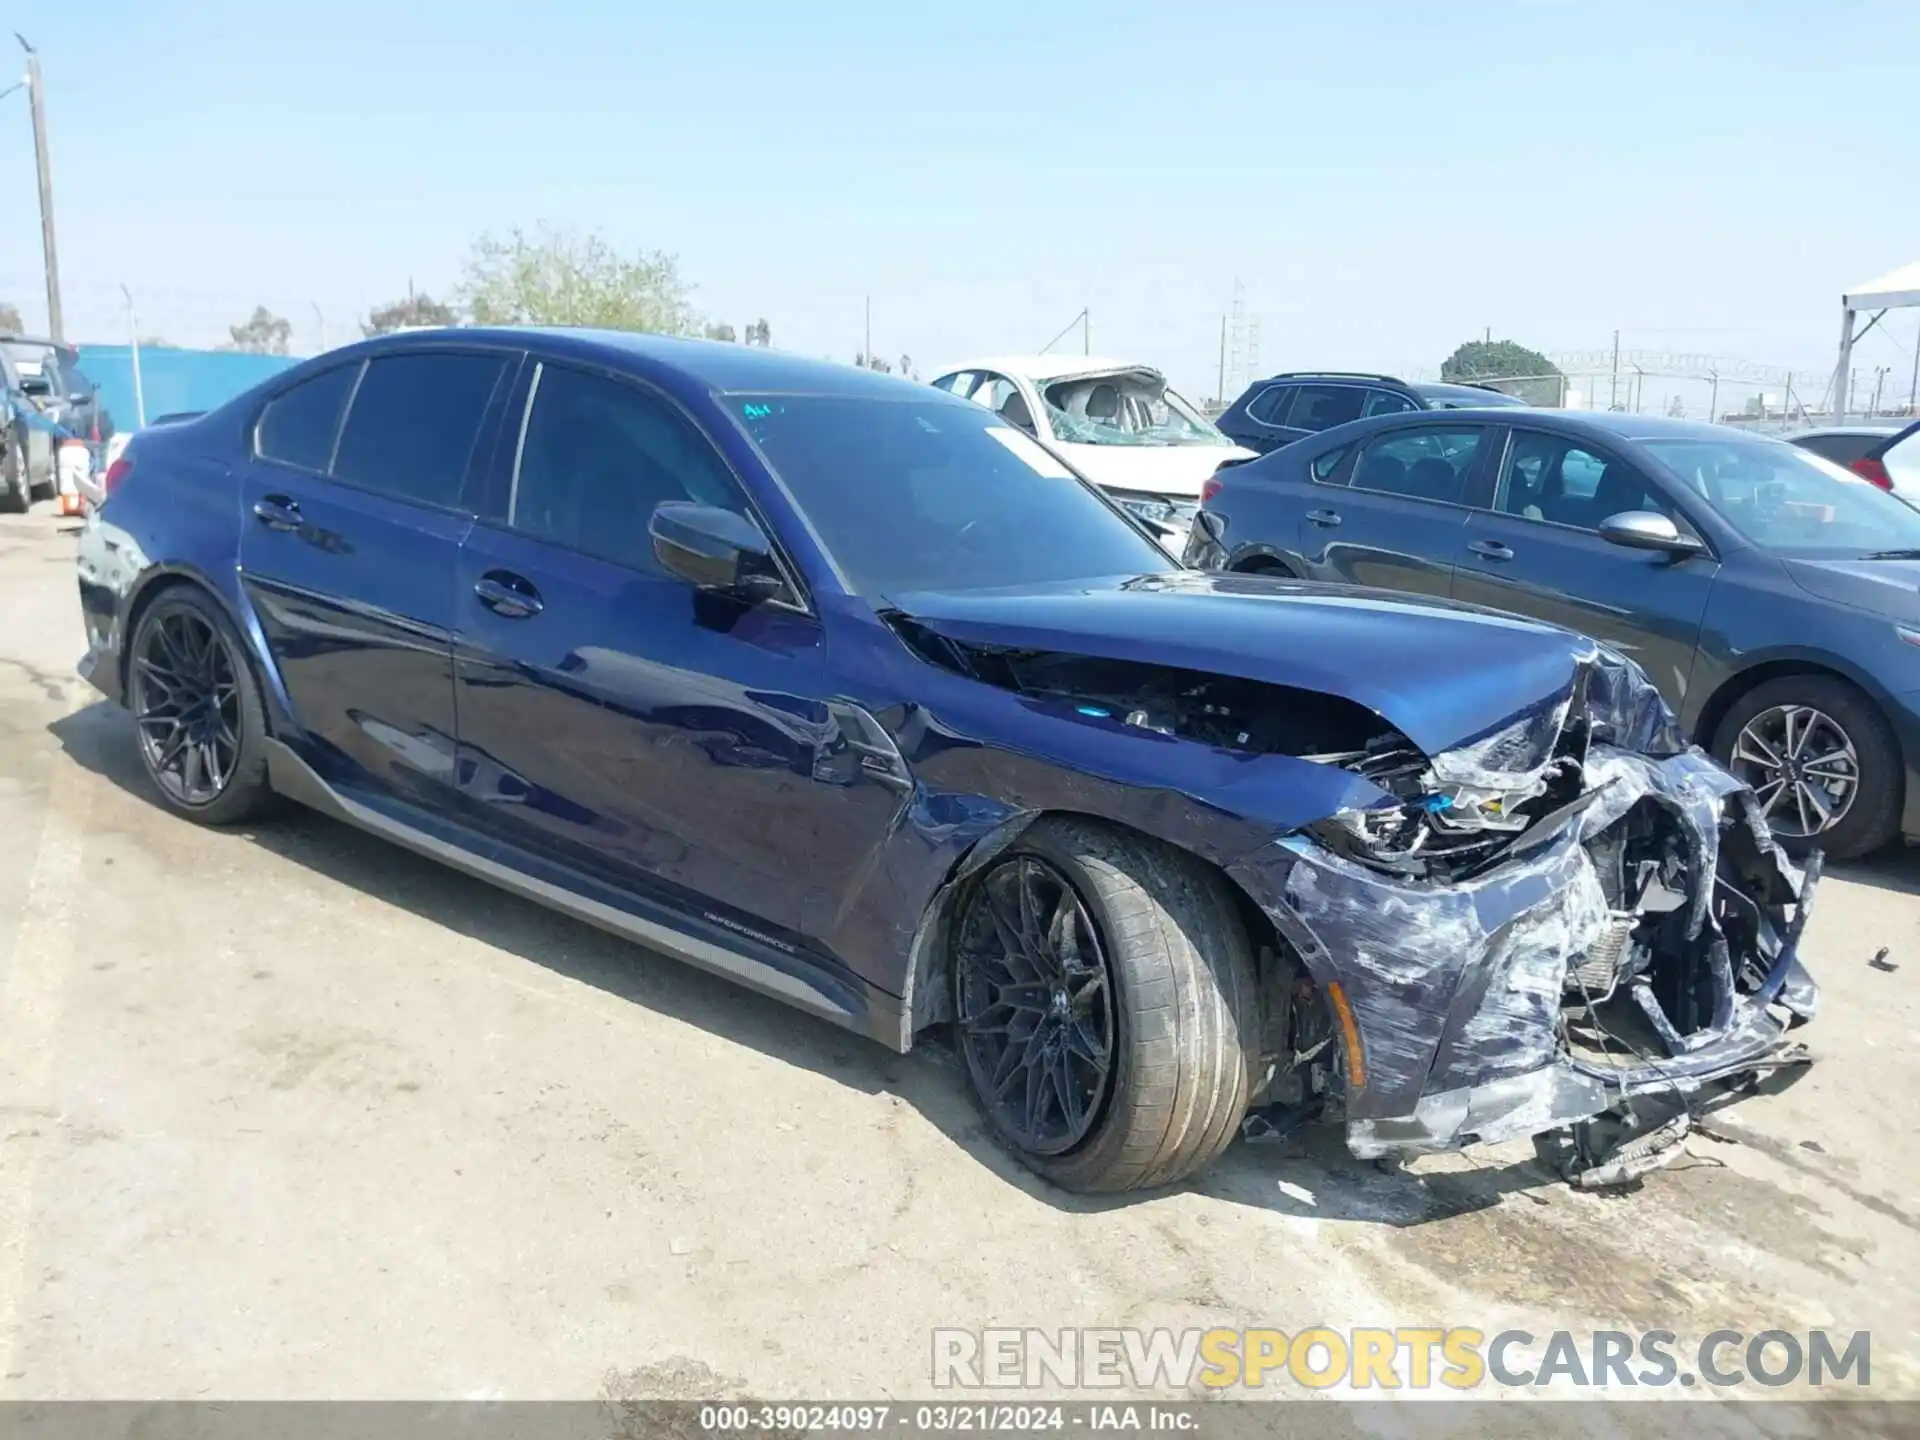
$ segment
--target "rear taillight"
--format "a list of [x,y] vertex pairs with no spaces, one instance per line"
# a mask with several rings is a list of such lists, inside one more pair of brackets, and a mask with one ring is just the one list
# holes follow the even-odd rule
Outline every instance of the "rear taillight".
[[1209,503],[1217,497],[1223,488],[1223,482],[1216,476],[1208,479],[1204,482],[1200,494],[1200,500],[1203,505]]
[[1884,490],[1892,491],[1893,487],[1892,479],[1885,465],[1880,459],[1872,457],[1863,457],[1852,462],[1850,468],[1870,483]]
[[123,455],[112,462],[104,474],[102,484],[104,494],[108,496],[115,494],[130,474],[132,469],[132,461]]

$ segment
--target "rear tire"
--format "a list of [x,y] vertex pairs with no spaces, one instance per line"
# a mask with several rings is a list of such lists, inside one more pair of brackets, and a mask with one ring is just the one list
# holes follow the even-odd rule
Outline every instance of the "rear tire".
[[[1151,840],[1085,820],[1049,816],[1037,822],[971,883],[957,911],[951,960],[956,1038],[976,1101],[995,1132],[1023,1163],[1058,1186],[1077,1192],[1118,1192],[1172,1183],[1204,1167],[1228,1146],[1245,1114],[1251,1091],[1250,1056],[1257,1043],[1256,985],[1251,946],[1223,880],[1196,858]],[[1059,894],[1058,908],[1025,931],[1053,935],[1091,921],[1092,935],[1077,937],[1066,983],[1039,999],[1044,982],[1021,985],[1020,924],[993,921],[994,898],[1021,871],[1041,878],[1041,895]],[[1027,1093],[1014,1052],[1052,1058],[1086,1090],[1085,1125],[1033,1126],[1004,1092]],[[1051,1041],[1047,1027],[1077,1026],[1083,1040],[1104,1030],[1108,1043],[1106,1071],[1098,1076],[1072,1040]],[[1074,1010],[1082,991],[1106,999],[1105,1009]],[[1058,1060],[1062,1049],[1075,1050],[1075,1061]]]
[[26,513],[31,505],[32,491],[24,439],[16,427],[10,431],[0,443],[0,506],[13,513]]
[[266,814],[275,799],[267,778],[265,711],[248,653],[218,603],[195,586],[179,585],[157,596],[142,613],[131,642],[127,667],[127,703],[136,723],[136,744],[144,767],[165,808],[196,823],[213,826],[235,824]]
[[1904,787],[1903,765],[1896,737],[1874,702],[1854,685],[1831,675],[1788,675],[1762,683],[1735,701],[1717,728],[1712,745],[1713,756],[1754,789],[1765,807],[1775,796],[1766,754],[1782,755],[1786,715],[1818,717],[1812,722],[1799,718],[1794,733],[1803,738],[1802,764],[1851,747],[1851,759],[1827,766],[1815,765],[1809,777],[1809,818],[1819,802],[1834,803],[1821,777],[1852,772],[1854,784],[1844,809],[1829,827],[1812,834],[1787,832],[1804,830],[1791,781],[1784,785],[1770,816],[1780,845],[1797,858],[1818,847],[1831,859],[1852,859],[1876,849],[1892,839],[1899,825]]

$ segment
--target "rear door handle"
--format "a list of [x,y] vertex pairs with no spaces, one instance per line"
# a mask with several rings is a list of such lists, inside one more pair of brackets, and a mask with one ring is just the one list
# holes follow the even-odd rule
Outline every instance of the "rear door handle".
[[474,592],[482,604],[504,618],[529,618],[540,613],[545,606],[533,584],[507,570],[488,571],[475,585]]
[[1315,525],[1327,527],[1338,527],[1342,522],[1342,518],[1337,511],[1325,507],[1307,512],[1306,518]]
[[1501,561],[1511,560],[1515,553],[1504,542],[1483,539],[1470,542],[1469,548],[1474,552],[1490,560]]
[[298,502],[284,495],[267,495],[256,501],[252,507],[252,512],[259,521],[269,529],[277,531],[296,531],[302,527],[303,521]]

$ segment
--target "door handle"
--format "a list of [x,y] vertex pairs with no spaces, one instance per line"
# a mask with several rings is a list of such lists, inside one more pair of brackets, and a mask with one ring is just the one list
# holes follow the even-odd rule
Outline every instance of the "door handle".
[[1326,527],[1338,527],[1342,522],[1342,518],[1337,511],[1325,507],[1307,512],[1306,518],[1315,525]]
[[474,592],[483,605],[504,618],[529,618],[540,613],[545,606],[536,589],[522,577],[505,571],[490,571],[475,584]]
[[256,501],[251,508],[254,516],[269,529],[282,532],[299,530],[304,525],[298,502],[284,495],[267,495]]
[[1512,549],[1504,543],[1499,541],[1482,539],[1471,542],[1469,548],[1474,552],[1490,560],[1499,561],[1511,560],[1514,556]]

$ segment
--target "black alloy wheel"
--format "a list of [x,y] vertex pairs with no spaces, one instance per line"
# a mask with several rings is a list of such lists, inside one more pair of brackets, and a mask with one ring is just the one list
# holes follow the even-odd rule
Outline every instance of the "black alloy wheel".
[[169,800],[189,809],[203,809],[221,800],[241,765],[243,705],[236,659],[218,627],[198,607],[162,599],[140,626],[131,660],[131,708],[136,721],[141,752],[150,775]]
[[1056,868],[1034,855],[1020,854],[993,865],[972,889],[957,932],[955,997],[958,1038],[976,1090],[998,1127],[1019,1148],[1037,1155],[1061,1155],[1081,1144],[1097,1125],[1112,1086],[1116,1038],[1111,973],[1098,931],[1080,895]]

